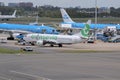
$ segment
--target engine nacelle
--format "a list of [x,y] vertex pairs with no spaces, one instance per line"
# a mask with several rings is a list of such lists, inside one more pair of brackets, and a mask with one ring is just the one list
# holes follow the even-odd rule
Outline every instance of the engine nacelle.
[[36,45],[41,46],[45,45],[44,44],[44,41],[39,40],[39,41],[36,42]]
[[11,36],[6,38],[8,39],[6,40],[10,40],[19,39],[16,37],[20,35],[20,33],[12,33],[14,34],[8,34]]
[[13,33],[12,35],[14,39],[22,39],[23,38],[23,34],[19,33]]

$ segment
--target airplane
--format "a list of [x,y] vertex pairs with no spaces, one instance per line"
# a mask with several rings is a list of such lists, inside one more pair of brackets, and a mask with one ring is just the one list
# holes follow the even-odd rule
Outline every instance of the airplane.
[[38,21],[39,17],[37,13],[36,20],[36,21],[32,23],[29,23],[29,25],[38,25]]
[[12,24],[4,23],[0,23],[0,31],[3,32],[8,32],[10,35],[10,37],[14,38],[19,35],[23,34],[34,33],[40,33],[53,34],[57,34],[60,32],[57,32],[55,28],[49,26],[41,25],[42,26],[34,25],[30,25],[16,24]]
[[[73,21],[65,10],[66,9],[61,8],[60,11],[62,15],[63,21],[64,22],[60,23],[60,27],[63,28],[73,28],[80,29],[84,27],[85,23],[80,22],[82,23],[79,22],[75,22]],[[103,29],[108,26],[116,26],[116,24],[90,24],[90,29]]]
[[82,42],[88,39],[89,36],[90,26],[89,26],[91,22],[91,20],[87,20],[89,21],[85,24],[85,26],[79,33],[72,35],[63,35],[49,34],[38,34],[36,33],[32,34],[28,34],[22,38],[27,42],[32,43],[36,43],[36,45],[41,46],[43,46],[47,44],[50,44],[51,48],[52,47],[55,45],[59,45],[57,46],[62,47],[62,44],[73,44]]
[[0,15],[0,18],[3,22],[3,20],[7,20],[8,22],[9,19],[13,19],[16,18],[16,9],[12,15]]

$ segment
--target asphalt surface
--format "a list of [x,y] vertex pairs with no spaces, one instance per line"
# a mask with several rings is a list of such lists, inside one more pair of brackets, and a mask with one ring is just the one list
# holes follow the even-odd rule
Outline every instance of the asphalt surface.
[[113,52],[109,53],[55,53],[37,54],[24,54],[20,55],[14,54],[0,54],[0,80],[44,80],[40,78],[46,78],[45,80],[84,80],[120,80],[120,53],[118,52],[112,53]]
[[[31,46],[36,54],[28,54],[30,53],[24,54],[0,54],[0,80],[120,80],[120,57],[119,44],[111,44],[105,43],[107,44],[102,43],[98,44],[87,44],[81,43],[83,44],[78,44],[70,46],[65,46],[61,48],[57,47],[45,47]],[[93,52],[87,53],[77,53],[64,53],[61,51],[66,50],[70,50],[75,49],[79,50],[88,49],[96,49],[104,49],[108,48],[109,52],[103,53],[98,52],[96,53],[91,53]],[[0,47],[8,48],[9,49],[13,50],[18,50],[22,47],[26,47],[25,46],[15,45],[15,42],[17,41],[7,41],[7,43],[0,43]],[[115,49],[111,52],[110,52],[112,49],[112,48]],[[103,44],[105,45],[100,45]],[[101,47],[96,47],[99,46]]]

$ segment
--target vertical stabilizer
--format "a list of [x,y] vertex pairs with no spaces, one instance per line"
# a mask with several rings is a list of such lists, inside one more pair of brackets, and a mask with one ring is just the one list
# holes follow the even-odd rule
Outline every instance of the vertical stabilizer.
[[16,9],[13,14],[12,15],[12,16],[16,16]]
[[85,27],[79,32],[80,33],[74,34],[83,38],[88,38],[89,36],[90,28],[91,20],[88,20],[86,24],[85,22],[85,26],[84,24]]
[[62,8],[60,10],[62,15],[63,21],[67,23],[73,23],[74,22],[70,17],[66,11]]
[[88,38],[89,36],[90,28],[91,20],[88,20],[86,24],[85,25],[85,26],[80,32],[82,38]]

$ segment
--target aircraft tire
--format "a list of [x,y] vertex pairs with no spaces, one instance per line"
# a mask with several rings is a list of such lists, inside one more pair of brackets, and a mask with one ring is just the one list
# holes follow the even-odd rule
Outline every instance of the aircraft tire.
[[12,37],[8,37],[7,40],[14,40],[14,38]]
[[58,44],[59,47],[62,47],[62,44]]
[[54,47],[54,45],[52,44],[49,45],[52,47]]

